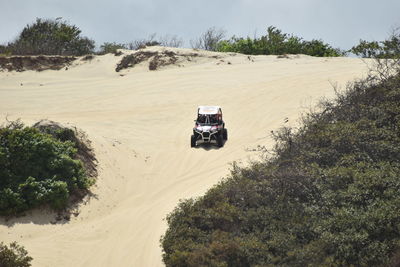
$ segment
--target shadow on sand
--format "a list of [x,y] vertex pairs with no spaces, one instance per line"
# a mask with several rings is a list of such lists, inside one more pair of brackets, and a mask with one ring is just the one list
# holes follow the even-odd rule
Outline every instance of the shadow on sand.
[[17,224],[36,224],[41,225],[52,224],[56,224],[61,225],[69,223],[72,216],[77,217],[80,212],[80,207],[87,204],[92,199],[98,199],[97,195],[89,191],[84,197],[80,198],[74,198],[71,203],[66,209],[59,211],[55,211],[46,206],[27,211],[16,216],[0,216],[0,224],[8,227],[12,227]]
[[223,141],[223,145],[222,147],[218,147],[216,143],[200,143],[195,147],[193,148],[198,149],[203,149],[207,151],[214,150],[218,150],[223,148],[226,142],[226,140]]

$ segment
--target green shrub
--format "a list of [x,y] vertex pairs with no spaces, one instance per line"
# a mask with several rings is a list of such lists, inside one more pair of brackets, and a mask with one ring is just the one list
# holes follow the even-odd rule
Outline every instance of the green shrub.
[[114,43],[106,42],[100,46],[100,49],[98,53],[102,55],[110,53],[117,54],[118,51],[116,50],[121,49],[127,49],[127,46],[124,44],[120,44],[113,42]]
[[75,55],[77,56],[94,53],[94,41],[80,35],[81,31],[78,27],[59,20],[43,19],[37,18],[35,23],[26,25],[15,41],[10,43],[6,46],[0,46],[0,53],[10,53],[16,55]]
[[364,58],[369,58],[374,57],[378,55],[381,48],[378,42],[374,41],[370,42],[364,40],[360,40],[358,45],[354,46],[350,49],[350,52],[354,53],[355,55],[360,56]]
[[358,56],[365,58],[381,58],[400,59],[400,31],[394,31],[387,40],[378,42],[376,41],[370,41],[360,40],[358,45],[352,47],[349,51],[353,53]]
[[31,266],[30,262],[32,261],[32,257],[28,256],[28,254],[26,250],[21,246],[19,246],[16,242],[10,243],[9,247],[1,242],[0,245],[0,266],[3,267],[27,267]]
[[163,249],[163,262],[169,266],[383,266],[397,261],[400,244],[400,133],[400,73],[387,79],[369,77],[350,86],[345,94],[339,94],[336,100],[321,103],[322,111],[318,113],[311,113],[303,118],[303,125],[296,131],[285,127],[274,133],[276,143],[273,156],[245,167],[233,166],[230,177],[213,187],[202,197],[181,202],[167,218],[168,228],[161,241]]
[[18,126],[0,128],[0,215],[14,215],[26,210],[47,204],[56,209],[61,209],[66,206],[70,195],[78,190],[87,189],[94,181],[87,176],[81,160],[75,159],[77,151],[76,145],[70,140],[61,140],[71,138],[71,132],[67,130],[57,131],[59,140],[49,134],[40,132],[37,128]]
[[267,28],[267,34],[259,38],[252,39],[248,37],[246,38],[241,38],[233,37],[229,40],[222,40],[216,44],[216,50],[220,52],[233,52],[256,55],[271,55],[294,54],[303,54],[322,57],[336,57],[345,55],[345,52],[334,48],[320,40],[305,41],[296,36],[287,34],[272,26]]

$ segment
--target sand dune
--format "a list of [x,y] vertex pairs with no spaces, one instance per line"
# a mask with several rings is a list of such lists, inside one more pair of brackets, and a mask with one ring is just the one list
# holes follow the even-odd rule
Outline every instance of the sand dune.
[[[274,56],[248,56],[237,54],[222,54],[180,49],[170,49],[179,54],[200,53],[195,57],[181,56],[176,64],[164,67],[156,71],[149,71],[147,62],[119,72],[115,72],[116,65],[124,56],[104,55],[85,62],[79,60],[66,70],[35,72],[0,72],[0,115],[2,122],[7,114],[10,119],[20,118],[29,124],[44,118],[76,126],[85,131],[92,141],[99,163],[99,175],[97,183],[92,189],[95,196],[79,207],[79,215],[71,217],[71,221],[60,221],[54,224],[54,214],[47,212],[33,212],[23,217],[8,221],[0,220],[0,240],[7,242],[16,241],[25,246],[33,258],[33,266],[162,266],[159,240],[166,228],[165,217],[177,204],[180,199],[201,195],[209,188],[229,173],[229,163],[233,161],[245,162],[258,156],[253,150],[260,144],[270,147],[273,143],[269,133],[283,125],[296,125],[300,114],[316,104],[321,97],[333,98],[334,92],[330,83],[336,83],[343,87],[347,82],[366,74],[366,65],[358,58],[317,58],[306,56],[291,56],[287,59]],[[190,148],[190,136],[198,105],[214,105],[222,106],[227,127],[229,131],[229,139],[223,148],[209,147]],[[155,46],[152,51],[165,49]]]

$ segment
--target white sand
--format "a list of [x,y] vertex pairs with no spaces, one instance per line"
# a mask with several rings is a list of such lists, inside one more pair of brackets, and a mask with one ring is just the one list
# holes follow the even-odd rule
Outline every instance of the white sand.
[[[99,163],[99,177],[92,191],[96,196],[80,206],[80,214],[68,222],[53,224],[55,214],[34,212],[22,217],[8,221],[0,220],[0,241],[17,241],[26,248],[34,259],[33,266],[162,266],[159,238],[166,230],[165,216],[177,205],[179,199],[201,195],[209,188],[229,173],[229,163],[233,161],[246,162],[258,154],[250,151],[260,145],[273,146],[270,131],[285,125],[296,125],[300,114],[316,104],[321,97],[331,97],[335,94],[330,83],[336,83],[343,88],[347,82],[366,74],[366,66],[361,60],[353,58],[317,58],[305,56],[295,56],[279,59],[275,56],[253,56],[250,61],[246,55],[229,55],[204,53],[208,56],[223,55],[222,59],[199,57],[180,62],[181,67],[169,66],[157,71],[149,71],[145,64],[118,73],[114,71],[116,63],[122,58],[111,55],[99,56],[90,62],[73,66],[67,70],[35,72],[0,72],[0,120],[20,118],[28,124],[44,119],[72,124],[87,132],[92,141]],[[198,105],[220,105],[223,109],[225,122],[229,132],[229,139],[223,148],[208,147],[190,148],[190,137]],[[183,49],[174,49],[182,53],[195,52]]]

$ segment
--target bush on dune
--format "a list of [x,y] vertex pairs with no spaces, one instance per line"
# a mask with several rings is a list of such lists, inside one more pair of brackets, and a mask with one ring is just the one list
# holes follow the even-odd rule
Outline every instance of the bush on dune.
[[65,208],[71,195],[81,190],[87,189],[94,182],[86,173],[81,161],[76,159],[77,151],[76,144],[68,140],[62,140],[62,137],[66,135],[59,131],[60,137],[56,138],[49,134],[44,133],[33,127],[26,127],[19,123],[13,123],[0,129],[0,215],[15,215],[26,210],[38,207],[46,204],[57,210]]
[[182,201],[167,218],[168,228],[161,241],[163,249],[163,261],[168,266],[341,266],[375,266],[395,264],[399,257],[400,243],[399,227],[400,223],[400,108],[400,71],[391,76],[379,69],[380,76],[371,76],[348,87],[347,92],[338,95],[335,101],[322,102],[322,112],[314,112],[304,117],[303,125],[295,131],[286,127],[273,134],[276,141],[274,155],[245,167],[233,166],[230,176],[211,189],[203,197]]
[[118,49],[127,49],[127,45],[123,44],[115,43],[116,42],[110,43],[111,42],[106,42],[102,45],[101,44],[100,49],[98,53],[98,54],[102,55],[110,53],[112,53],[115,55],[119,54],[118,53]]
[[370,41],[360,40],[358,45],[352,47],[349,51],[353,53],[358,56],[365,58],[375,58],[382,59],[386,58],[391,59],[395,59],[400,60],[400,31],[399,29],[393,32],[387,40],[379,42],[375,41]]
[[176,47],[181,47],[183,44],[183,40],[177,36],[175,35],[170,35],[158,36],[155,32],[148,37],[143,39],[137,39],[133,41],[128,43],[126,46],[131,50],[137,50],[152,46]]
[[0,246],[0,266],[3,267],[27,267],[31,266],[30,262],[32,261],[32,257],[28,256],[28,254],[26,250],[15,242],[12,243],[8,246],[2,243],[1,241]]
[[26,26],[19,35],[16,40],[4,46],[0,46],[0,54],[27,55],[72,55],[79,56],[94,53],[94,41],[86,37],[81,36],[81,31],[76,25],[70,25],[64,21],[48,19],[42,19],[38,18],[35,22]]
[[267,34],[259,38],[252,39],[248,37],[244,38],[233,37],[229,40],[224,40],[220,41],[215,45],[216,49],[214,50],[221,52],[234,52],[255,55],[271,55],[294,54],[304,54],[312,56],[325,57],[332,57],[343,56],[346,54],[339,49],[333,48],[328,44],[325,43],[321,40],[315,40],[307,41],[302,39],[302,38],[284,33],[275,27],[271,26],[267,28]]
[[212,51],[217,51],[218,47],[218,43],[221,42],[225,35],[225,31],[221,29],[218,29],[214,27],[211,27],[198,38],[194,40],[191,40],[191,45],[193,49],[200,49]]

